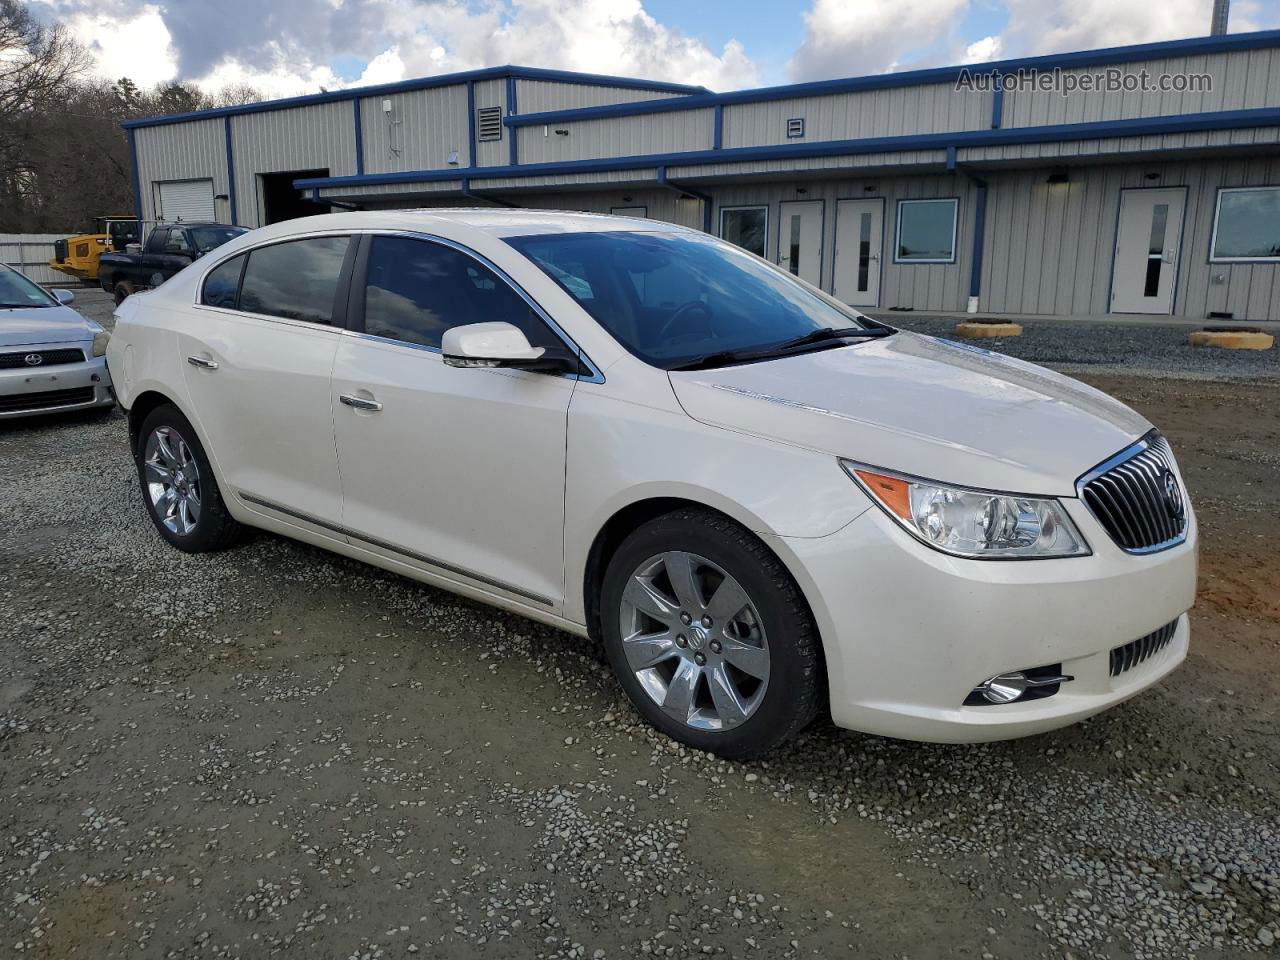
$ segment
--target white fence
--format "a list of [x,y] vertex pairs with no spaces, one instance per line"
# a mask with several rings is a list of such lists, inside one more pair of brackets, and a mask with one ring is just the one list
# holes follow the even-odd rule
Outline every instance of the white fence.
[[75,285],[77,281],[72,277],[48,267],[48,261],[54,257],[54,241],[67,237],[72,234],[0,234],[0,262],[17,269],[30,279],[42,284]]

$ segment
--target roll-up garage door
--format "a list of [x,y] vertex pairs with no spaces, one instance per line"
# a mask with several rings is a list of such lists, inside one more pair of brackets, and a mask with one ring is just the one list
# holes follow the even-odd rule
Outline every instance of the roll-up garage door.
[[157,217],[160,221],[210,222],[215,220],[214,205],[213,182],[208,179],[161,182],[156,183],[158,204]]

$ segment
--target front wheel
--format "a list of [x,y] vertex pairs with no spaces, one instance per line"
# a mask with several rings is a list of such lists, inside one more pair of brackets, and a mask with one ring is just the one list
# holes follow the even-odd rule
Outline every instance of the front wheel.
[[243,528],[227,511],[208,459],[190,423],[175,406],[164,404],[147,415],[139,431],[135,459],[142,492],[149,515],[161,536],[177,549],[193,553],[220,550],[241,539]]
[[682,743],[734,759],[762,754],[804,728],[820,709],[823,689],[817,630],[800,591],[782,564],[758,538],[729,519],[707,511],[688,508],[659,517],[632,533],[613,555],[605,575],[601,607],[605,644],[613,670],[638,711],[658,729]]
[[134,286],[130,283],[126,281],[120,281],[115,283],[113,290],[113,300],[118,307],[126,299],[135,292]]

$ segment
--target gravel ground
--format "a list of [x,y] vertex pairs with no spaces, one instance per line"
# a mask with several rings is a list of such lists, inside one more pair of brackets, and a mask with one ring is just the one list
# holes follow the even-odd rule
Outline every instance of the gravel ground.
[[1217,958],[1274,954],[1280,934],[1280,553],[1280,385],[1100,378],[1092,379],[1169,428],[1204,527],[1201,592],[1188,664],[1161,686],[1086,724],[1025,741],[977,746],[921,746],[817,727],[766,760],[741,765],[680,748],[649,730],[619,695],[598,651],[580,640],[265,533],[224,555],[190,557],[167,548],[145,521],[119,417],[53,419],[0,427],[0,743],[0,957],[142,957],[786,957]]
[[967,340],[955,336],[956,317],[933,317],[906,312],[876,314],[887,323],[907,330],[955,340],[1023,359],[1075,375],[1104,370],[1115,374],[1157,376],[1207,380],[1280,378],[1280,348],[1263,351],[1193,348],[1187,344],[1187,334],[1198,327],[1149,323],[1135,324],[1121,321],[1091,322],[1032,320],[1021,322],[1025,330],[1020,337]]

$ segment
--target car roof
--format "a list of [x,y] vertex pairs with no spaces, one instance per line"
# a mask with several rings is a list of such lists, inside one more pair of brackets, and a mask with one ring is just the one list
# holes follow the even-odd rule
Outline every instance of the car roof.
[[369,211],[335,213],[284,221],[258,230],[257,235],[288,236],[292,234],[332,229],[389,229],[431,233],[434,229],[449,233],[474,231],[500,238],[504,237],[567,233],[622,231],[667,232],[687,232],[687,228],[655,220],[570,211],[482,208],[434,209]]

